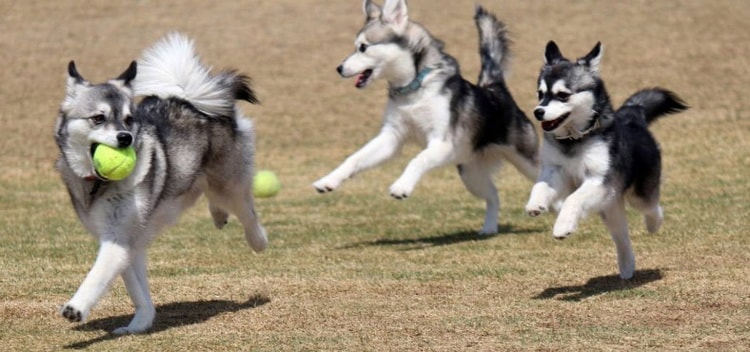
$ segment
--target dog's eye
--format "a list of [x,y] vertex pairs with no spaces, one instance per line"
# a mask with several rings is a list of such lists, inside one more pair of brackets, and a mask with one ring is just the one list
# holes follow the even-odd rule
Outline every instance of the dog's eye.
[[569,98],[571,94],[566,92],[558,92],[556,95],[557,100],[561,101],[562,102],[566,102]]
[[98,114],[91,117],[90,118],[91,121],[95,124],[101,124],[105,122],[106,118],[103,114]]
[[362,43],[364,44],[360,44],[359,48],[358,46],[358,51],[360,52],[364,52],[366,51],[368,46],[367,45],[367,44]]
[[133,118],[132,115],[126,115],[124,119],[124,123],[129,126],[131,126],[133,122]]

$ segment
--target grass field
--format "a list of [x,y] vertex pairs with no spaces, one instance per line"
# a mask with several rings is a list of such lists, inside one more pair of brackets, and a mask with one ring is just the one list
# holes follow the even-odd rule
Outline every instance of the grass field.
[[[363,92],[336,75],[335,68],[353,49],[353,38],[362,22],[361,1],[121,1],[32,0],[0,3],[0,258],[0,350],[41,351],[76,349],[131,351],[253,350],[258,351],[499,351],[750,350],[750,181],[750,102],[746,93],[750,63],[750,2],[737,0],[649,1],[483,1],[508,24],[514,40],[512,73],[508,83],[521,108],[529,114],[535,104],[535,83],[545,43],[554,38],[567,56],[583,55],[599,40],[605,45],[602,75],[617,106],[636,89],[659,85],[675,90],[692,106],[688,112],[661,120],[651,128],[663,148],[665,224],[657,235],[648,235],[637,213],[629,213],[638,269],[632,282],[618,279],[614,247],[598,217],[591,217],[566,242],[551,239],[552,216],[530,219],[522,212],[531,184],[510,167],[497,176],[502,202],[500,235],[485,238],[473,234],[482,224],[484,205],[466,192],[452,167],[430,172],[407,201],[391,200],[387,189],[419,147],[412,146],[389,164],[353,179],[331,195],[317,195],[311,185],[377,132],[386,94],[383,81]],[[83,325],[70,324],[56,313],[81,283],[96,254],[96,244],[79,223],[53,165],[57,152],[51,133],[63,94],[67,62],[74,58],[84,76],[97,82],[118,74],[147,46],[173,29],[192,35],[204,60],[218,68],[233,67],[251,75],[264,105],[242,107],[258,127],[257,165],[277,172],[285,187],[276,198],[259,200],[257,205],[270,236],[270,248],[259,256],[250,253],[236,221],[220,232],[214,229],[204,201],[184,215],[179,223],[155,241],[150,251],[150,280],[158,314],[153,331],[147,335],[115,337],[107,332],[128,322],[133,310],[120,280]],[[478,73],[477,34],[472,21],[474,1],[411,0],[410,16],[430,28],[462,65],[464,75],[473,80]]]

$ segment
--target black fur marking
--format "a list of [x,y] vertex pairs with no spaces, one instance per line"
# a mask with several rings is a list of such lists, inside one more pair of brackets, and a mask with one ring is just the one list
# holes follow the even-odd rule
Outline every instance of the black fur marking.
[[415,70],[415,72],[419,72],[424,55],[424,50],[420,50],[413,53],[412,58],[414,64]]
[[593,89],[594,100],[595,102],[592,108],[594,114],[604,121],[603,123],[608,123],[607,119],[613,115],[613,110],[609,96],[603,81],[599,78],[595,78],[595,85]]
[[614,177],[622,177],[622,191],[633,187],[635,194],[642,198],[653,194],[657,194],[658,190],[661,171],[661,158],[659,149],[656,141],[643,122],[642,112],[641,113],[628,109],[617,111],[612,125],[603,133],[603,137],[608,141],[610,148],[611,169],[607,177],[610,181]]
[[395,36],[386,41],[379,43],[373,43],[376,44],[394,44],[405,50],[409,50],[410,48],[409,43],[407,38],[403,36]]
[[[498,82],[483,88],[478,87],[465,80],[458,75],[454,75],[446,81],[444,89],[453,93],[450,107],[452,112],[452,118],[451,123],[454,127],[458,124],[467,123],[476,125],[472,129],[476,131],[473,137],[473,144],[474,150],[480,150],[492,144],[508,144],[515,145],[508,138],[511,129],[519,129],[525,125],[533,129],[531,123],[515,102],[504,82]],[[526,155],[526,151],[521,151]]]
[[[151,170],[144,178],[143,182],[149,186],[149,194],[157,194],[156,173]],[[151,155],[151,162],[156,164],[157,160],[157,150],[153,148]],[[166,164],[164,165],[164,169],[167,170],[169,169],[169,158],[165,158]]]

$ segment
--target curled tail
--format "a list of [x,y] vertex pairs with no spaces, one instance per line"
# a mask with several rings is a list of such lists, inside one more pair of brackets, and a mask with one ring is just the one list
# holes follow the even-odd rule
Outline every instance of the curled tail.
[[240,74],[236,71],[224,71],[211,75],[210,68],[202,64],[195,52],[193,41],[181,33],[171,33],[143,52],[142,57],[138,61],[138,71],[133,84],[136,95],[153,95],[165,99],[173,97],[185,100],[198,110],[212,117],[234,116],[235,100],[245,100],[254,104],[259,102],[250,86],[250,81],[248,77]]
[[495,83],[504,81],[504,74],[507,68],[508,57],[510,41],[507,37],[507,30],[505,24],[497,19],[493,14],[487,11],[482,6],[476,6],[475,21],[479,34],[479,41],[481,64],[481,69],[477,85],[485,87]]
[[656,87],[658,88],[643,89],[634,94],[624,102],[623,107],[639,107],[643,109],[645,118],[648,124],[665,115],[676,113],[686,110],[688,107],[684,101],[672,91]]

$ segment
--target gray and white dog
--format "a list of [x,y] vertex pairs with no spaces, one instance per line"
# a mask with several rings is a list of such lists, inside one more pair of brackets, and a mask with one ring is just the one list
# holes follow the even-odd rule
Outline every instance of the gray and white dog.
[[[194,53],[192,40],[180,34],[170,34],[144,52],[142,59],[116,78],[100,84],[93,84],[84,79],[71,61],[68,68],[67,92],[61,106],[56,125],[55,138],[60,150],[57,167],[68,190],[76,213],[88,231],[100,241],[100,248],[94,265],[71,300],[62,307],[61,314],[70,321],[84,321],[118,275],[122,275],[129,295],[135,305],[135,314],[129,325],[116,329],[115,334],[140,333],[151,328],[155,313],[147,280],[146,251],[149,244],[167,225],[174,223],[185,209],[194,204],[201,194],[206,194],[215,225],[220,228],[226,224],[229,213],[235,214],[244,227],[246,240],[256,252],[267,247],[267,237],[254,209],[252,193],[254,134],[251,121],[243,117],[234,101],[239,100],[258,103],[247,77],[234,71],[223,71],[213,75]],[[93,152],[98,144],[120,147],[134,146],[137,156],[135,170],[126,178],[117,182],[104,180],[96,173],[92,161]],[[136,106],[134,95],[144,97]]]
[[422,176],[431,169],[452,164],[457,166],[463,183],[472,194],[486,201],[486,214],[480,234],[495,234],[498,230],[499,197],[491,176],[507,160],[532,181],[538,174],[538,139],[533,125],[515,103],[505,83],[504,72],[507,68],[509,42],[504,24],[482,8],[477,6],[475,20],[479,32],[480,52],[482,66],[477,85],[468,82],[461,75],[458,62],[443,51],[444,43],[432,36],[422,25],[410,20],[405,0],[387,0],[382,8],[369,0],[362,3],[366,22],[355,38],[355,52],[345,59],[337,70],[342,77],[357,77],[355,87],[362,88],[381,78],[389,82],[389,94],[380,133],[326,176],[312,184],[321,193],[334,190],[345,180],[363,171],[383,163],[398,153],[406,141],[417,141],[426,147],[411,160],[401,176],[390,187],[390,195],[398,200],[409,196]]
[[539,104],[534,111],[535,118],[540,121],[544,134],[541,152],[542,168],[538,181],[532,189],[526,209],[529,215],[536,216],[554,207],[559,211],[553,230],[553,237],[564,238],[576,231],[578,222],[590,212],[599,212],[616,246],[620,276],[624,279],[632,278],[635,270],[635,261],[628,230],[625,200],[644,214],[648,232],[657,232],[663,220],[663,210],[659,203],[661,164],[660,152],[656,141],[648,129],[648,125],[661,116],[686,110],[687,106],[676,94],[660,88],[644,89],[629,97],[620,109],[614,112],[599,71],[603,51],[600,42],[586,55],[574,61],[564,58],[556,44],[550,40],[545,51],[545,61],[538,79],[538,92]]

